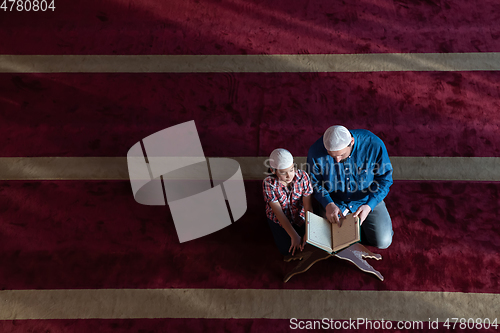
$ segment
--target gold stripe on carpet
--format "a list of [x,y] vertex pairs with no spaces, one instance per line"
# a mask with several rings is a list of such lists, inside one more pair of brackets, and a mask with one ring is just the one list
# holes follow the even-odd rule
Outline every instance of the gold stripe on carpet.
[[167,73],[247,72],[273,73],[278,72],[368,72],[393,71],[495,71],[500,70],[500,52],[484,52],[482,53],[387,53],[365,54],[286,54],[264,55],[0,55],[0,73]]
[[426,321],[438,319],[443,322],[448,318],[489,318],[492,322],[500,313],[500,294],[443,292],[395,291],[350,291],[328,290],[273,290],[251,289],[84,289],[72,290],[8,290],[0,291],[0,320],[41,319],[87,319],[98,318],[102,319],[125,318],[224,318],[315,319],[329,318],[339,320],[362,318],[371,320],[380,319],[395,321]]
[[[128,180],[127,158],[123,157],[1,157],[0,162],[0,180]],[[438,180],[449,181],[500,181],[500,157],[391,157],[394,172],[393,176],[394,180],[411,180],[434,181]],[[267,169],[266,162],[267,157],[231,157],[240,163],[244,180],[261,180],[265,177]],[[300,168],[306,168],[306,157],[296,157],[295,161]]]

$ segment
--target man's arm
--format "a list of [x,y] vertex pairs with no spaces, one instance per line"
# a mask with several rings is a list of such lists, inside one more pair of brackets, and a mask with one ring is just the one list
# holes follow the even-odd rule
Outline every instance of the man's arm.
[[[314,197],[322,204],[326,211],[326,218],[332,223],[337,223],[340,227],[341,223],[339,216],[342,218],[345,216],[341,213],[347,208],[345,206],[339,204],[332,199],[326,186],[333,187],[332,181],[336,181],[332,176],[333,170],[326,170],[327,166],[318,162],[308,153],[308,163],[311,182],[314,190]],[[323,173],[330,175],[330,180],[324,181]]]
[[386,197],[389,191],[390,186],[393,184],[392,173],[393,175],[393,169],[385,145],[382,143],[378,158],[377,157],[376,167],[374,171],[374,182],[370,187],[370,191],[369,198],[366,204],[372,209]]
[[324,187],[325,181],[324,183],[323,173],[326,170],[322,170],[327,166],[322,165],[319,163],[309,155],[308,155],[307,159],[309,170],[309,174],[311,181],[312,186],[314,191],[313,194],[316,200],[321,203],[323,207],[326,207],[329,203],[333,202],[332,198],[331,198],[328,190]]

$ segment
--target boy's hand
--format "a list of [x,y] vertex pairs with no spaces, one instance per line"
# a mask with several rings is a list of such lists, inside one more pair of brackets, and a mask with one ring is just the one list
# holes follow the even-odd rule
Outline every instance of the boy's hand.
[[300,236],[296,233],[295,234],[292,238],[291,236],[291,245],[289,251],[290,252],[292,252],[292,257],[294,254],[296,249],[299,249],[301,252],[304,246]]

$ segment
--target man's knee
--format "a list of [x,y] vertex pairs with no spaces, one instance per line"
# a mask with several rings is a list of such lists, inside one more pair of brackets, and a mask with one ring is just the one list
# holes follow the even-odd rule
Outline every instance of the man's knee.
[[380,249],[385,249],[389,247],[392,243],[393,234],[394,234],[392,227],[392,222],[384,201],[381,201],[375,208],[372,212],[372,216],[368,215],[372,219],[371,222],[376,226],[373,230],[372,239],[373,244],[372,245]]
[[392,238],[393,234],[392,232],[390,233],[382,234],[376,238],[376,244],[372,245],[380,249],[387,249],[392,243]]

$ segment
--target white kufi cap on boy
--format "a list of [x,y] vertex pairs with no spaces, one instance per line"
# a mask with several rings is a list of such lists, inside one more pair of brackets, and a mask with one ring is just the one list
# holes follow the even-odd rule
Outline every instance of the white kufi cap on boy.
[[325,148],[329,151],[337,151],[341,150],[345,148],[350,144],[351,140],[351,135],[349,131],[346,127],[340,125],[336,125],[328,128],[325,132],[323,137],[323,141]]
[[278,148],[272,151],[269,159],[270,161],[270,166],[274,169],[286,169],[293,165],[293,157],[291,153],[287,150],[282,148]]

